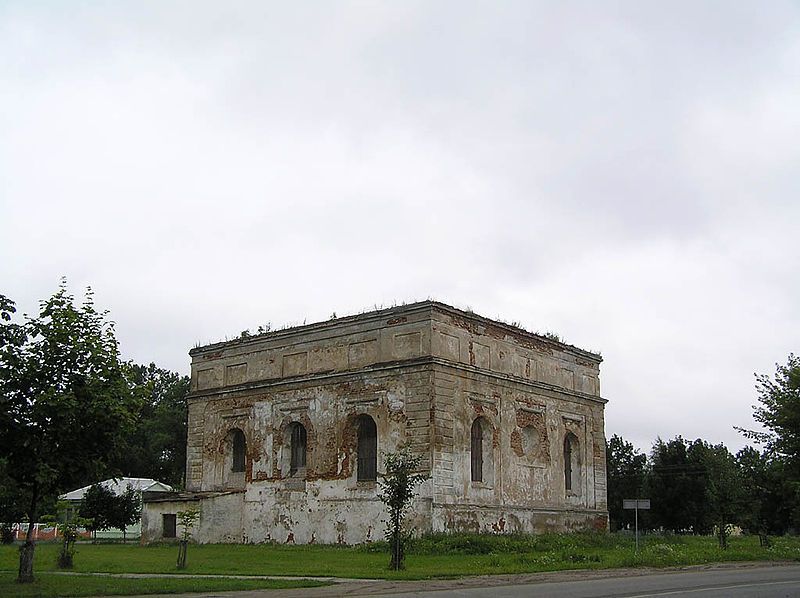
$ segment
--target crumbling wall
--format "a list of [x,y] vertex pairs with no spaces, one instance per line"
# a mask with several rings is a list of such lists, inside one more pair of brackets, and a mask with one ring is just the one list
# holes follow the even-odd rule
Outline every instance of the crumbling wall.
[[[605,520],[605,466],[602,403],[547,387],[537,387],[511,377],[499,377],[491,373],[454,366],[439,365],[434,372],[433,428],[434,482],[433,528],[490,532],[509,530],[527,531],[597,526],[599,520]],[[483,458],[494,462],[490,479],[474,482],[471,475],[471,427],[477,417],[489,423],[492,434],[492,450],[484,453]],[[579,466],[571,492],[565,488],[564,440],[568,431],[579,439]]]
[[524,508],[511,506],[449,505],[437,504],[432,507],[432,531],[437,532],[504,533],[530,533],[534,534],[554,532],[594,530],[605,531],[608,527],[607,513],[586,509],[569,509]]
[[[378,497],[378,483],[358,482],[356,473],[357,417],[363,414],[372,417],[377,427],[378,463],[380,471],[383,455],[405,445],[424,457],[423,468],[430,468],[430,368],[412,367],[356,376],[348,375],[329,379],[323,384],[311,380],[249,392],[229,393],[204,403],[203,417],[202,474],[198,488],[206,492],[232,490],[226,473],[230,467],[229,447],[224,440],[233,428],[243,430],[247,444],[241,512],[244,542],[272,541],[304,543],[357,543],[383,537],[385,507]],[[306,467],[293,475],[288,469],[289,443],[288,427],[297,421],[306,429]],[[430,484],[423,487],[413,512],[422,524],[430,527]],[[203,536],[208,541],[225,541],[220,535],[209,532]]]
[[599,397],[599,364],[601,360],[599,356],[541,336],[533,335],[515,327],[479,318],[472,318],[455,310],[437,309],[432,312],[431,341],[432,355],[445,360],[482,370],[495,372],[524,380],[545,384],[579,394]]

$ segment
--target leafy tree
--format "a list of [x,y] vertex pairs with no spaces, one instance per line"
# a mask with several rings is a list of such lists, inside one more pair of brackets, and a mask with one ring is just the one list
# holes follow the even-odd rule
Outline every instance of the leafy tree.
[[405,547],[409,534],[403,531],[403,521],[407,510],[410,506],[416,486],[428,478],[427,474],[416,472],[423,461],[420,455],[414,455],[407,449],[403,449],[395,453],[388,453],[384,459],[384,465],[385,473],[382,474],[380,498],[386,504],[389,516],[386,533],[392,552],[390,568],[394,570],[400,570],[403,566]]
[[[20,325],[13,322],[13,316],[16,311],[14,302],[0,293],[0,396],[4,396],[9,390],[7,380],[15,363],[13,359],[3,359],[2,356],[12,357],[15,349],[22,344],[24,336]],[[7,544],[13,542],[12,524],[20,522],[24,515],[24,510],[15,481],[10,478],[7,471],[8,463],[4,456],[0,456],[0,532],[2,536],[2,543]],[[0,412],[0,422],[8,415]]]
[[767,451],[785,460],[794,479],[800,479],[800,357],[790,354],[785,365],[776,364],[776,373],[773,381],[766,374],[756,375],[756,387],[759,397],[760,406],[754,406],[754,419],[766,428],[766,433],[738,428],[745,436],[765,446]]
[[74,552],[74,544],[78,536],[78,532],[79,522],[66,521],[57,525],[57,528],[62,538],[62,543],[57,561],[58,567],[62,569],[69,569],[73,568]]
[[195,507],[180,511],[177,514],[178,520],[183,529],[181,540],[179,542],[179,552],[177,562],[177,569],[185,569],[187,565],[187,556],[188,544],[191,538],[193,529],[200,516],[200,510]]
[[137,491],[128,485],[126,491],[119,495],[115,495],[114,499],[112,503],[113,507],[109,519],[110,527],[118,529],[123,533],[123,544],[126,539],[126,528],[140,520],[141,512],[141,493]]
[[720,548],[727,549],[730,526],[740,520],[744,501],[743,487],[740,472],[735,459],[723,444],[713,445],[704,443],[696,445],[698,450],[702,452],[702,463],[705,469],[705,479],[706,483],[705,494],[710,519],[716,527]]
[[653,524],[675,532],[693,531],[695,533],[708,533],[712,525],[708,514],[705,493],[705,469],[696,444],[703,441],[688,442],[679,435],[672,440],[665,442],[659,438],[655,442],[651,455],[652,472],[650,478],[649,493],[652,498],[651,513]]
[[126,447],[114,465],[125,476],[153,478],[178,487],[182,487],[186,460],[187,416],[186,396],[189,390],[189,378],[161,368],[152,363],[148,366],[132,365],[133,381],[143,401],[142,408],[132,433],[124,439]]
[[776,458],[766,451],[760,452],[751,447],[745,447],[737,453],[736,458],[740,473],[744,503],[742,510],[741,524],[748,532],[759,534],[762,544],[769,544],[769,534],[783,535],[798,522],[798,489],[787,476],[785,462],[781,459]]
[[26,501],[25,511],[30,524],[25,543],[21,548],[18,582],[33,582],[33,525],[40,513],[41,498],[78,485],[84,480],[101,477],[127,428],[131,425],[137,405],[129,384],[125,365],[121,363],[112,323],[107,320],[107,313],[95,310],[91,289],[87,289],[85,300],[78,306],[63,279],[59,289],[51,298],[41,302],[39,316],[26,318],[23,324],[12,323],[13,304],[4,297],[0,309],[0,452],[6,458],[8,475]]
[[785,365],[777,364],[774,379],[765,374],[755,374],[759,405],[754,406],[753,418],[764,427],[766,431],[755,431],[736,427],[744,436],[765,447],[761,454],[752,449],[739,455],[739,462],[745,473],[745,483],[749,489],[750,513],[758,513],[758,520],[748,517],[748,524],[764,533],[783,533],[800,524],[800,357],[790,353]]
[[118,495],[109,488],[101,484],[94,484],[88,489],[83,498],[79,511],[79,516],[86,522],[85,527],[92,532],[96,542],[96,531],[112,528],[119,529],[123,534],[123,543],[125,540],[126,528],[139,520],[141,511],[141,494],[128,485],[124,493]]
[[96,532],[99,530],[104,530],[112,527],[112,521],[114,517],[114,511],[116,508],[116,495],[112,490],[101,484],[93,484],[85,493],[79,509],[79,516],[85,519],[87,523],[86,528],[92,533],[93,541],[96,541]]
[[652,471],[649,484],[652,500],[652,514],[655,524],[676,532],[692,532],[698,534],[706,534],[717,528],[721,548],[727,547],[727,535],[730,525],[740,521],[744,502],[743,485],[739,468],[735,459],[723,444],[713,445],[701,439],[688,441],[679,436],[667,442],[657,439],[652,452]]
[[613,435],[608,441],[606,450],[607,460],[607,489],[609,518],[612,529],[620,529],[633,524],[634,515],[633,511],[623,509],[623,500],[640,498],[644,497],[645,486],[647,473],[647,457],[637,451],[632,443],[626,441],[618,435]]

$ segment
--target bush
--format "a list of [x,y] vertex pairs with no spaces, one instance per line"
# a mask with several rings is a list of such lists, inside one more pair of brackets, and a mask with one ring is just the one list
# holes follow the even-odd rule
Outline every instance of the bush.
[[12,526],[8,523],[2,523],[0,526],[0,541],[3,544],[9,544],[13,543],[14,539],[14,535]]
[[494,553],[555,552],[579,552],[583,549],[614,548],[626,543],[626,539],[603,532],[579,532],[571,534],[563,533],[552,533],[537,535],[518,533],[505,534],[443,533],[426,534],[410,541],[409,551],[416,554],[447,554],[484,555]]

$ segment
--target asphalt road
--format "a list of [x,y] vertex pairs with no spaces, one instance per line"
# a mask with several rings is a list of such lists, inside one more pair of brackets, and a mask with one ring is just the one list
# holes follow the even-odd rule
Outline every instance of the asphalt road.
[[721,563],[675,569],[632,569],[580,570],[508,575],[466,577],[450,580],[393,581],[389,580],[349,580],[325,578],[335,583],[326,587],[276,590],[258,590],[170,595],[152,595],[139,598],[318,598],[375,596],[438,598],[679,598],[771,598],[800,597],[800,564],[790,563]]
[[538,583],[476,588],[462,588],[439,591],[418,591],[407,593],[391,593],[394,598],[418,597],[441,598],[520,598],[524,597],[571,598],[654,598],[661,597],[678,598],[682,597],[701,598],[757,598],[800,597],[800,564],[776,567],[756,567],[744,569],[710,570],[694,570],[627,577]]

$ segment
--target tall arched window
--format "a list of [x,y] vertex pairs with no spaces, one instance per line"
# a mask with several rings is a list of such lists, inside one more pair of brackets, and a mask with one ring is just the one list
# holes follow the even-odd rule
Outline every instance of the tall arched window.
[[358,432],[357,455],[357,481],[377,481],[377,428],[374,419],[368,415],[362,414],[357,419]]
[[470,447],[471,453],[471,480],[474,482],[484,482],[483,469],[483,428],[481,418],[476,418],[472,424],[471,433],[471,443]]
[[580,481],[580,463],[579,442],[577,437],[569,431],[564,438],[564,471],[565,489],[568,494],[576,494],[579,489]]
[[231,432],[231,441],[232,459],[231,472],[237,473],[246,471],[245,470],[246,440],[243,432],[239,429],[233,429]]
[[306,467],[306,457],[307,435],[305,427],[301,424],[297,422],[293,422],[290,426],[290,475],[294,475],[300,469]]

